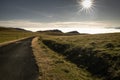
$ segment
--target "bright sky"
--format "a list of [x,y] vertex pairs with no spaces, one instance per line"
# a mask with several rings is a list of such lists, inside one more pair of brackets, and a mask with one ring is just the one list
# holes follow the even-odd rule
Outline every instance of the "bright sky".
[[0,0],[0,26],[9,27],[13,27],[22,28],[33,31],[43,30],[52,29],[59,29],[65,32],[76,30],[80,32],[81,33],[93,33],[91,34],[98,33],[103,33],[116,32],[120,32],[120,0]]

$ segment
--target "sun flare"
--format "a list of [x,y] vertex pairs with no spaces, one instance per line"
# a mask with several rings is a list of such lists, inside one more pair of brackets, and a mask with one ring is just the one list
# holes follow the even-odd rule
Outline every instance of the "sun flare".
[[81,4],[83,8],[87,9],[91,8],[93,4],[92,0],[82,0]]
[[89,14],[94,13],[94,11],[95,7],[94,9],[95,4],[95,0],[78,0],[79,8],[79,12],[83,12],[82,11],[87,13],[91,13]]

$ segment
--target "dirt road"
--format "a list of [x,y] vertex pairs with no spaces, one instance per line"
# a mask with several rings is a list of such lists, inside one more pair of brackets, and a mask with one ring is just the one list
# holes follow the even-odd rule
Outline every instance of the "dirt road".
[[38,68],[35,61],[34,57],[32,53],[31,42],[33,38],[29,38],[27,39],[15,42],[5,46],[0,46],[0,80],[37,80],[38,76]]

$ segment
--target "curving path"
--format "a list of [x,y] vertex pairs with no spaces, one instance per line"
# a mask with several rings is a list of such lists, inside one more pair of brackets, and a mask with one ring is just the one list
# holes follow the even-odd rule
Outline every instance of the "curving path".
[[33,38],[32,36],[31,38],[30,38],[23,40],[12,43],[8,45],[2,46],[0,46],[0,80],[37,80],[38,78],[38,68],[33,55],[32,53],[31,42]]

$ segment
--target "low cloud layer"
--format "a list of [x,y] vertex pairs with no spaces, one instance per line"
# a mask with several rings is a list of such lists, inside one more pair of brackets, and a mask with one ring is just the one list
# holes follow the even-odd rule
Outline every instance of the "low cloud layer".
[[[45,30],[52,29],[59,29],[65,32],[72,31],[72,30],[76,30],[83,33],[101,33],[116,32],[120,32],[120,27],[113,27],[112,28],[112,24],[106,22],[105,24],[105,22],[95,21],[91,22],[93,21],[76,22],[58,22],[48,23],[38,22],[34,22],[19,20],[11,20],[9,21],[0,21],[0,26],[8,27],[21,28],[33,31]],[[110,25],[111,27],[109,27]]]
[[105,27],[108,29],[120,29],[120,27]]
[[51,22],[51,23],[37,22],[26,21],[18,20],[10,20],[8,21],[0,21],[0,26],[10,27],[25,28],[83,28],[87,27],[92,28],[103,28],[111,26],[111,24],[110,23],[106,23],[98,21],[90,21],[76,22]]

